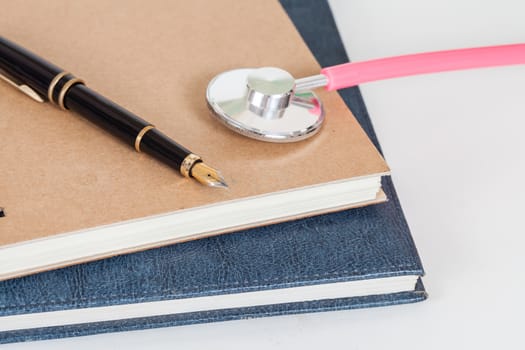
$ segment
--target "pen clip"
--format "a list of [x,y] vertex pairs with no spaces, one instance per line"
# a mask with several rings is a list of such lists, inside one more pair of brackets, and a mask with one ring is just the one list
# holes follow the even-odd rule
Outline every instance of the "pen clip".
[[7,74],[4,70],[0,69],[0,78],[13,86],[22,92],[36,101],[42,103],[44,102],[44,99],[33,89],[27,85],[20,81],[18,81],[13,77]]

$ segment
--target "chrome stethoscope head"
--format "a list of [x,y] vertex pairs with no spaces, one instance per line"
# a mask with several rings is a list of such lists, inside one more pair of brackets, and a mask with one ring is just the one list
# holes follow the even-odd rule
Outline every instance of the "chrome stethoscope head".
[[207,102],[213,116],[229,128],[246,136],[259,140],[273,142],[293,142],[307,138],[315,134],[320,128],[324,120],[324,111],[321,102],[318,97],[303,84],[296,80],[287,72],[279,68],[265,67],[254,69],[236,69],[219,74],[209,83],[206,94]]

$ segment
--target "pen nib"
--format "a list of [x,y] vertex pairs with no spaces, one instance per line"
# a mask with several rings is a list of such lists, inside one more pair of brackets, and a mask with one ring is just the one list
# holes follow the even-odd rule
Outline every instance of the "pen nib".
[[219,171],[207,165],[202,162],[199,162],[192,167],[191,172],[191,176],[195,179],[202,184],[212,187],[216,187],[227,188],[228,186]]

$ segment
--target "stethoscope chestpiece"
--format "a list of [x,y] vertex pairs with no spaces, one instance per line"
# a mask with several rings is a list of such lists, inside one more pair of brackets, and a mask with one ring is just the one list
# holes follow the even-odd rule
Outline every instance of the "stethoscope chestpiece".
[[312,136],[319,130],[324,120],[324,112],[322,104],[318,97],[311,91],[296,91],[296,83],[294,78],[287,72],[279,68],[265,67],[256,69],[248,68],[231,70],[218,75],[209,83],[206,94],[207,103],[213,116],[229,128],[241,134],[257,140],[272,142],[292,142],[302,140]]

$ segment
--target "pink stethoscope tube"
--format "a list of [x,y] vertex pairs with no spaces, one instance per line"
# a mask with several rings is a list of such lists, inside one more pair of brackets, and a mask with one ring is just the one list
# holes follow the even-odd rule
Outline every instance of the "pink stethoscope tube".
[[326,90],[331,91],[349,87],[368,82],[392,78],[431,73],[478,68],[512,65],[525,63],[525,44],[515,44],[497,46],[451,50],[398,56],[359,62],[352,62],[325,68],[320,71],[327,79]]

